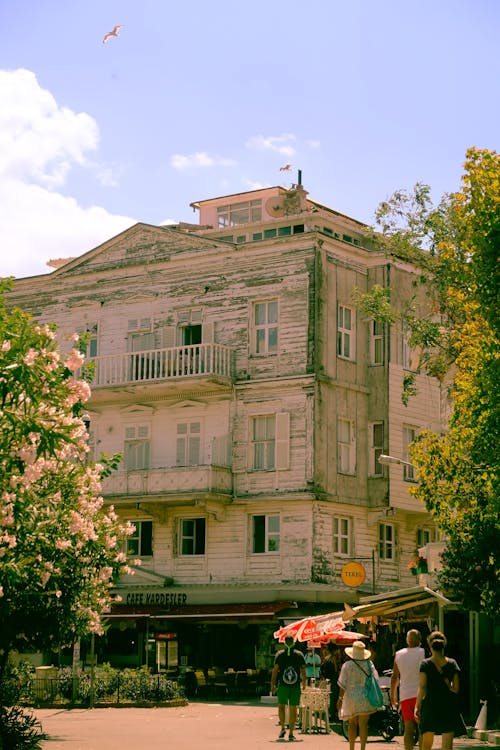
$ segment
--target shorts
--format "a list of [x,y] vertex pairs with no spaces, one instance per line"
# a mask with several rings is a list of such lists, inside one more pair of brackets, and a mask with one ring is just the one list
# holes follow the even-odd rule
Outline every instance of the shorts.
[[402,716],[404,721],[415,721],[414,715],[414,711],[416,703],[416,697],[406,699],[400,702],[400,708]]
[[300,683],[292,685],[279,685],[277,689],[277,696],[279,705],[284,705],[297,706],[300,704],[301,688]]

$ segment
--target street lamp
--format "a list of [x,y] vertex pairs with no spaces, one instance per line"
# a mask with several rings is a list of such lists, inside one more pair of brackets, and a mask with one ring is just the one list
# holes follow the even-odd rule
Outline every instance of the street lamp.
[[388,465],[392,464],[408,466],[414,466],[411,462],[389,455],[381,454],[378,458],[378,462],[383,465]]

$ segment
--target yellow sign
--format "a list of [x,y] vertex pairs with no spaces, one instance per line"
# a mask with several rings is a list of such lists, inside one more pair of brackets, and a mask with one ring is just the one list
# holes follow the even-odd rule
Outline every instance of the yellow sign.
[[344,584],[350,587],[357,587],[364,583],[366,576],[365,568],[359,562],[350,562],[343,566],[341,573],[341,579]]

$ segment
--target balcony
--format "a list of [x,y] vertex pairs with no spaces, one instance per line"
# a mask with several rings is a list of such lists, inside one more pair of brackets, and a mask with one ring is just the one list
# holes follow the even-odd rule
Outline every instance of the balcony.
[[229,499],[232,494],[232,472],[230,467],[210,465],[199,465],[197,466],[156,468],[157,469],[120,470],[105,478],[102,483],[102,494],[108,500],[116,502],[119,498],[129,502],[148,501],[152,502],[165,501],[173,505],[177,501],[185,502],[192,495],[197,497],[192,499]]
[[233,380],[232,349],[218,343],[208,343],[99,356],[92,359],[95,369],[91,384],[95,401],[96,389],[103,387],[117,388],[135,386],[155,386],[155,391],[161,392],[161,385],[167,385],[172,390],[184,390],[186,386],[200,388],[227,387],[231,385]]

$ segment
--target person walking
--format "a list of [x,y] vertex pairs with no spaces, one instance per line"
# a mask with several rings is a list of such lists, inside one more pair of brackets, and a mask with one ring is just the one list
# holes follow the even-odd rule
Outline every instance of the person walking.
[[[399,684],[399,705],[404,724],[404,744],[405,750],[413,750],[414,740],[417,727],[414,714],[420,676],[420,665],[425,657],[425,652],[421,645],[421,633],[416,629],[410,629],[407,633],[406,639],[407,647],[398,650],[395,655],[390,687],[391,703],[394,707],[398,704],[397,689]],[[422,741],[419,733],[419,746],[421,749]]]
[[423,660],[420,666],[420,678],[414,714],[422,736],[422,750],[431,750],[435,734],[441,734],[442,750],[452,750],[455,729],[460,720],[460,715],[458,703],[459,681],[459,666],[455,660],[444,655],[446,639],[443,633],[439,631],[433,631],[428,638],[428,643],[431,650],[431,657]]
[[286,706],[289,706],[289,741],[296,741],[294,731],[297,718],[298,707],[300,703],[301,689],[305,688],[307,684],[305,661],[303,653],[297,649],[294,649],[295,641],[292,636],[287,636],[284,642],[285,648],[276,653],[271,679],[271,694],[277,693],[278,703],[278,714],[281,727],[278,739],[284,739],[286,734]]
[[368,733],[368,723],[370,715],[377,710],[368,700],[365,690],[366,678],[372,670],[374,675],[378,680],[378,674],[370,658],[371,654],[361,641],[354,641],[351,647],[346,647],[345,652],[349,658],[342,666],[338,680],[339,690],[339,697],[337,703],[337,707],[340,719],[348,721],[349,750],[354,750],[356,738],[359,732],[360,742],[360,750],[365,750]]

